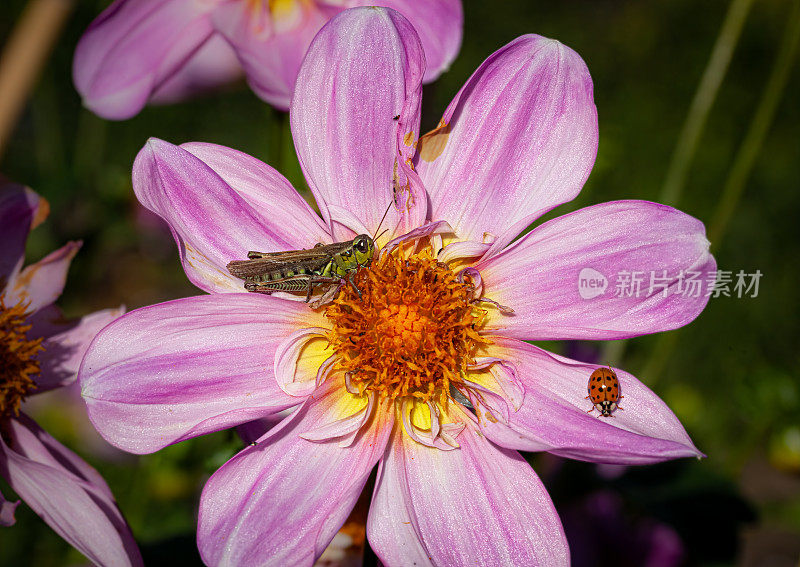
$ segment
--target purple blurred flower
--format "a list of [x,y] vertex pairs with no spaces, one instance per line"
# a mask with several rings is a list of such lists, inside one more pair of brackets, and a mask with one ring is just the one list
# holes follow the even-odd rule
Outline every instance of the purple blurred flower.
[[[81,243],[72,242],[22,270],[25,243],[30,230],[42,222],[49,212],[47,202],[29,189],[0,180],[0,352],[0,474],[20,497],[61,536],[97,565],[141,565],[141,558],[129,529],[117,507],[109,488],[97,471],[49,435],[19,409],[26,396],[54,389],[74,381],[80,361],[90,341],[100,329],[123,313],[124,309],[108,309],[88,315],[77,321],[67,321],[53,304],[62,291],[70,263]],[[0,493],[0,526],[13,526],[16,503],[8,502]]]
[[77,46],[73,67],[74,82],[87,108],[107,119],[127,119],[137,114],[148,102],[163,103],[179,100],[195,92],[230,82],[245,74],[251,87],[260,98],[282,110],[288,110],[294,85],[301,63],[311,41],[325,22],[346,8],[371,5],[390,7],[404,14],[416,28],[420,36],[427,62],[424,82],[434,81],[453,61],[460,47],[463,23],[462,0],[280,0],[117,0],[92,23]]
[[624,502],[618,494],[608,491],[599,491],[591,494],[561,512],[566,534],[573,552],[572,563],[573,567],[599,567],[605,565],[647,567],[677,567],[684,564],[686,554],[685,547],[678,533],[670,526],[650,517],[639,517],[625,510]]
[[[290,116],[298,158],[322,213],[321,219],[276,170],[238,151],[210,144],[149,141],[134,163],[133,185],[140,202],[170,223],[188,279],[209,293],[132,311],[102,331],[89,348],[80,369],[81,386],[93,423],[109,442],[134,453],[148,453],[185,439],[264,418],[291,407],[295,411],[215,472],[202,491],[197,544],[207,565],[312,564],[344,522],[376,463],[379,470],[367,528],[371,545],[385,565],[474,564],[564,565],[570,558],[562,526],[541,481],[517,451],[543,451],[594,462],[641,464],[700,454],[668,407],[630,373],[617,371],[627,407],[608,420],[587,414],[586,383],[596,366],[554,355],[523,341],[542,339],[615,339],[677,328],[696,318],[708,299],[656,294],[646,298],[606,296],[588,302],[578,295],[577,274],[587,263],[599,271],[695,269],[705,275],[716,267],[700,222],[672,208],[643,201],[614,202],[588,207],[545,223],[509,246],[519,231],[552,208],[575,197],[592,169],[597,147],[597,120],[588,70],[578,54],[555,41],[531,35],[518,38],[487,58],[456,96],[435,132],[419,139],[424,50],[407,19],[388,9],[355,9],[333,18],[314,39],[299,74]],[[381,240],[384,253],[357,276],[363,297],[345,285],[333,305],[320,312],[286,294],[247,294],[225,268],[229,260],[245,258],[248,250],[293,250],[374,233],[380,224],[389,231]],[[514,308],[513,316],[502,310],[483,298]],[[458,273],[470,277],[474,290],[460,283]]]

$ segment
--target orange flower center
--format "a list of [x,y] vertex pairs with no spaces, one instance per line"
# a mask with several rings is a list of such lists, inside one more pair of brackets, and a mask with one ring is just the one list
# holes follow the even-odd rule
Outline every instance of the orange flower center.
[[384,398],[393,399],[411,397],[424,402],[432,401],[444,405],[450,394],[450,386],[462,384],[468,366],[474,362],[478,347],[490,343],[478,333],[486,313],[472,302],[472,287],[467,283],[461,282],[450,268],[424,253],[406,258],[398,254],[383,255],[375,260],[370,267],[360,269],[354,279],[357,290],[347,283],[325,314],[333,322],[333,330],[329,339],[338,359],[338,366],[346,372],[348,387],[359,392],[374,391]]
[[43,350],[41,338],[33,340],[27,338],[26,333],[31,329],[31,325],[26,323],[26,318],[30,314],[26,312],[27,305],[20,301],[15,306],[7,307],[4,301],[4,296],[0,293],[0,419],[11,416],[17,416],[22,402],[25,398],[36,386],[32,378],[40,373],[39,361],[35,359],[35,355]]

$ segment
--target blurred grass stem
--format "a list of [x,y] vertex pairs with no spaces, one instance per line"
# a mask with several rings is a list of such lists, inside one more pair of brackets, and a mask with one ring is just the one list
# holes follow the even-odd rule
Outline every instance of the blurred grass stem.
[[[776,110],[784,92],[797,52],[800,41],[800,0],[794,0],[781,44],[765,87],[745,137],[738,151],[719,200],[709,229],[708,236],[715,250],[719,250],[720,245],[731,217],[742,195],[745,185],[763,145],[767,133],[774,119]],[[660,376],[677,343],[678,332],[671,332],[661,337],[643,373],[647,378],[648,383],[651,387]]]
[[[705,128],[708,117],[728,68],[754,0],[733,0],[729,6],[705,69],[695,92],[672,155],[664,182],[658,197],[658,202],[677,207],[686,184],[686,175],[697,151],[697,145]],[[608,342],[603,348],[603,359],[615,364],[621,364],[628,342],[627,340]],[[675,341],[666,335],[662,341]]]
[[20,114],[65,23],[74,6],[74,0],[31,0],[23,11],[0,56],[0,157],[2,156],[12,134]]
[[767,83],[744,140],[740,147],[724,187],[709,229],[709,239],[714,247],[718,249],[732,215],[742,195],[745,185],[763,145],[767,133],[774,120],[775,113],[783,95],[797,52],[800,41],[800,1],[794,0],[792,12],[777,56]]
[[731,59],[752,4],[754,0],[732,0],[712,52],[692,101],[673,153],[658,201],[665,204],[676,206],[684,189],[688,170],[694,158],[699,140],[705,127],[710,110],[716,98],[722,81],[728,69]]
[[[699,140],[705,127],[710,110],[716,98],[722,81],[728,69],[732,55],[737,45],[752,4],[754,0],[732,0],[694,96],[681,131],[678,137],[658,200],[660,203],[677,206],[685,186],[687,173],[696,153]],[[605,343],[602,354],[604,361],[617,365],[621,363],[628,343],[627,339]]]

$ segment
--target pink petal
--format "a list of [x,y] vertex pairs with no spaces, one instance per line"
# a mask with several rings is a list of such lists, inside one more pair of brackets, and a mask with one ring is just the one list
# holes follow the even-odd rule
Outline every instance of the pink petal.
[[447,233],[452,231],[451,227],[444,221],[434,221],[436,222],[427,223],[420,226],[387,242],[381,252],[384,254],[390,253],[402,243],[437,235]]
[[485,254],[487,250],[491,247],[491,243],[487,243],[472,241],[456,241],[447,245],[437,254],[437,258],[440,262],[445,263],[462,259],[469,259],[478,258]]
[[460,449],[443,451],[422,446],[401,433],[394,435],[389,453],[382,463],[369,513],[367,533],[370,544],[385,565],[532,565],[553,566],[569,564],[569,552],[562,527],[548,494],[529,464],[516,452],[496,447],[469,427],[459,437]]
[[8,527],[14,525],[16,521],[15,516],[15,510],[21,501],[18,500],[14,502],[6,500],[0,492],[0,527]]
[[387,0],[371,3],[366,0],[346,0],[335,5],[324,3],[299,3],[292,22],[288,25],[272,18],[265,7],[255,8],[245,3],[222,4],[213,15],[214,27],[235,49],[247,73],[249,84],[258,96],[280,109],[288,109],[299,70],[310,43],[326,21],[344,7],[367,6],[377,5],[392,8],[405,15],[419,32],[429,67],[424,77],[425,82],[431,82],[450,66],[460,47],[463,24],[463,14],[460,0],[435,0],[423,3],[414,3],[407,0]]
[[47,202],[30,189],[21,185],[10,182],[0,176],[0,241],[2,245],[0,249],[0,293],[21,267],[24,258],[25,246],[29,232],[33,227],[37,218],[46,216],[49,209]]
[[220,36],[215,34],[206,41],[183,66],[178,69],[163,82],[159,86],[151,96],[150,101],[155,104],[167,104],[177,102],[238,80],[243,77],[243,71],[235,52],[228,42]]
[[[497,256],[476,266],[482,276],[485,296],[513,309],[515,314],[508,317],[491,308],[486,330],[502,335],[527,340],[572,339],[619,339],[678,328],[692,321],[705,308],[708,298],[703,291],[695,297],[684,288],[680,290],[680,273],[694,272],[704,286],[717,265],[709,252],[703,224],[696,219],[668,206],[642,201],[616,201],[588,207],[543,223]],[[643,279],[640,296],[620,294],[616,284],[625,282],[625,273],[639,273]],[[607,279],[606,293],[589,297],[597,288],[586,287],[589,279],[598,280]],[[665,270],[664,289],[657,284]],[[651,274],[655,285],[649,290]]]
[[412,420],[411,414],[414,403],[411,398],[405,398],[400,406],[400,414],[402,418],[403,431],[410,439],[419,444],[445,451],[451,451],[460,447],[456,439],[466,426],[463,421],[440,424],[440,418],[441,412],[436,404],[430,401],[426,402],[430,425],[429,429],[418,427]]
[[93,562],[99,565],[118,566],[143,565],[142,560],[127,524],[119,511],[108,487],[98,473],[81,459],[46,433],[24,414],[19,420],[11,419],[6,422],[8,438],[0,437],[0,472],[17,494],[56,532]]
[[212,3],[187,0],[117,0],[92,23],[77,46],[73,66],[73,79],[86,107],[106,119],[125,119],[139,113],[155,90],[178,71],[212,33],[208,13],[213,7]]
[[325,339],[328,329],[320,327],[305,327],[295,331],[284,338],[276,348],[274,358],[274,374],[276,382],[281,389],[289,395],[297,397],[305,397],[312,394],[317,385],[315,380],[316,376],[305,375],[299,365],[300,358],[310,342],[316,339]]
[[[333,238],[320,217],[305,200],[278,171],[257,159],[237,150],[211,143],[191,142],[179,146],[198,158],[213,170],[236,192],[265,218],[278,227],[293,227],[284,238],[295,238],[292,244],[301,247],[307,245],[309,241],[328,243]],[[296,226],[303,226],[302,239],[297,236]]]
[[285,29],[276,29],[273,22],[261,22],[270,19],[269,15],[245,2],[223,4],[215,11],[213,19],[215,29],[233,46],[246,73],[250,86],[259,97],[281,110],[288,110],[298,72],[309,45],[328,17],[311,3],[298,3],[297,8],[300,12],[297,24]]
[[19,273],[13,276],[6,289],[6,305],[13,305],[20,301],[29,303],[28,310],[33,312],[51,304],[61,295],[65,284],[68,270],[72,260],[82,244],[81,242],[71,242],[37,262],[28,266]]
[[350,447],[342,448],[335,441],[324,443],[308,441],[299,436],[305,431],[316,428],[329,417],[328,407],[345,391],[341,380],[334,384],[326,383],[319,395],[309,399],[299,411],[260,439],[257,445],[246,448],[217,471],[206,484],[201,497],[198,525],[198,544],[202,558],[207,565],[235,565],[243,567],[254,565],[310,565],[326,548],[353,508],[373,467],[382,456],[392,427],[391,413],[385,412],[375,418]]
[[[524,390],[516,374],[516,369],[513,365],[502,359],[491,357],[477,357],[474,365],[469,366],[469,370],[488,370],[491,379],[483,378],[479,380],[483,387],[488,387],[491,391],[501,395],[513,410],[518,410],[522,403],[524,396]],[[469,381],[477,380],[474,375],[469,375]]]
[[377,394],[370,392],[367,396],[366,405],[361,409],[349,415],[335,415],[340,408],[329,408],[332,415],[328,418],[321,418],[321,424],[301,433],[301,437],[310,441],[326,441],[338,438],[340,447],[349,447],[355,440],[363,427],[373,415],[376,402]]
[[576,197],[594,164],[598,140],[597,118],[591,79],[585,64],[575,52],[556,41],[533,35],[519,38],[494,53],[482,64],[452,101],[440,122],[441,128],[431,139],[420,140],[417,169],[430,194],[432,210],[429,218],[446,220],[453,226],[459,239],[486,242],[485,236],[496,236],[498,249],[508,243],[530,223],[550,209]]
[[108,499],[113,500],[112,492],[98,472],[75,453],[65,447],[38,426],[38,424],[25,414],[21,414],[18,418],[12,419],[11,428],[14,432],[13,439],[13,449],[21,455],[36,462],[56,468],[64,468],[92,485],[94,491],[98,492]]
[[[389,229],[387,239],[417,227],[425,218],[426,198],[417,178],[405,163],[413,151],[413,144],[419,131],[419,110],[424,57],[418,36],[406,19],[393,10],[378,8],[358,8],[341,13],[324,26],[311,45],[298,77],[291,112],[292,132],[301,165],[326,221],[346,225],[328,205],[351,211],[373,235],[391,202],[395,201],[381,227]],[[352,237],[349,231],[337,233],[341,238]]]
[[633,376],[619,369],[614,369],[619,379],[622,398],[611,417],[599,417],[597,410],[589,413],[593,406],[586,398],[589,376],[600,366],[576,361],[547,352],[527,343],[510,339],[494,338],[493,353],[512,362],[525,391],[523,403],[519,410],[511,413],[508,426],[483,420],[480,428],[490,440],[506,448],[528,451],[548,451],[565,457],[595,462],[618,464],[648,464],[681,457],[698,457],[702,455],[695,447],[677,418],[661,399]]
[[[231,181],[252,180],[241,182],[242,194],[233,189],[220,174],[189,151],[157,139],[150,139],[136,158],[133,171],[133,188],[142,204],[168,222],[178,243],[184,270],[191,281],[205,291],[224,292],[243,291],[243,282],[229,274],[226,266],[231,260],[246,259],[248,250],[277,251],[312,247],[319,241],[314,237],[321,232],[317,225],[306,226],[296,221],[285,224],[274,222],[264,214],[271,209],[265,203],[275,195],[272,211],[284,206],[289,214],[296,211],[308,215],[307,210],[301,207],[292,208],[292,199],[286,197],[287,183],[276,174],[264,178],[261,184],[265,193],[257,203],[251,196],[257,190],[252,183],[253,178],[263,173],[266,166],[254,166],[255,160],[242,158],[237,161],[246,170]],[[279,222],[285,222],[287,213],[278,214]],[[230,177],[234,162],[223,172]],[[206,153],[215,153],[213,148],[206,148]],[[199,151],[194,144],[192,150]]]
[[105,440],[124,450],[136,453],[149,453],[181,440],[226,428],[269,415],[297,404],[299,399],[286,395],[278,386],[272,371],[275,352],[282,338],[301,328],[323,323],[322,316],[301,303],[255,294],[224,294],[181,299],[133,311],[116,320],[99,334],[87,351],[78,375],[90,418]]
[[52,336],[68,330],[73,327],[78,320],[70,320],[66,319],[61,309],[56,304],[51,304],[38,310],[27,318],[27,323],[31,325],[31,329],[26,333],[29,338],[44,338]]
[[[73,321],[67,321],[60,317],[60,311],[45,309],[35,314],[30,321],[34,326],[28,336],[32,337],[45,336],[42,346],[45,350],[36,355],[42,372],[35,379],[37,387],[35,393],[40,393],[72,383],[76,379],[79,366],[86,350],[93,339],[100,330],[125,312],[124,306],[119,308],[102,310]],[[46,317],[39,317],[46,314],[51,316],[55,315],[58,319],[48,321]],[[48,334],[38,334],[46,330]]]
[[297,408],[290,408],[280,412],[258,419],[241,424],[236,427],[237,433],[245,444],[249,445],[254,443],[261,437],[291,414]]
[[430,0],[422,3],[417,0],[381,0],[370,2],[370,0],[350,0],[346,6],[368,6],[373,5],[391,8],[399,12],[408,19],[419,35],[424,50],[427,68],[424,77],[424,83],[432,82],[448,69],[458,53],[461,45],[463,30],[463,10],[461,0]]

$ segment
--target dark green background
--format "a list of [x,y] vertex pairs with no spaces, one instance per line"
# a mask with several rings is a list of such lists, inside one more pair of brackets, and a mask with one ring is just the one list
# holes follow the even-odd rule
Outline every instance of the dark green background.
[[[800,207],[798,126],[800,78],[795,65],[726,234],[712,244],[720,269],[764,273],[758,298],[714,298],[696,322],[674,333],[674,349],[663,351],[663,337],[645,337],[628,341],[618,361],[616,345],[599,352],[649,384],[672,407],[707,458],[632,469],[611,480],[597,475],[593,465],[582,463],[557,464],[532,456],[560,511],[579,505],[592,490],[605,489],[619,493],[631,523],[650,516],[673,527],[682,539],[689,565],[759,565],[773,554],[779,565],[797,565],[800,548],[800,396],[798,342],[799,229]],[[143,222],[129,182],[133,158],[151,135],[173,142],[210,141],[242,150],[279,168],[298,189],[306,190],[286,129],[286,117],[262,103],[243,84],[223,93],[171,107],[149,108],[127,122],[106,122],[82,109],[69,76],[74,48],[82,32],[107,2],[80,1],[35,89],[0,165],[4,175],[33,188],[52,203],[51,218],[30,236],[27,261],[33,262],[70,239],[84,240],[60,303],[70,316],[123,303],[132,308],[198,292],[184,278],[171,237],[155,223]],[[560,40],[583,56],[593,77],[600,124],[600,147],[595,167],[581,195],[555,214],[602,201],[633,198],[657,201],[682,124],[728,8],[728,2],[716,0],[538,2],[529,0],[465,1],[465,44],[449,72],[424,92],[423,125],[433,128],[453,94],[486,56],[521,33],[537,33]],[[222,433],[178,445],[148,457],[121,456],[90,440],[80,422],[80,402],[67,405],[55,399],[32,408],[39,420],[53,435],[79,451],[106,476],[150,564],[195,564],[194,533],[197,498],[204,479],[241,446],[232,433]],[[709,224],[761,97],[795,2],[772,0],[754,3],[690,168],[678,207]],[[15,527],[0,530],[0,564],[45,566],[81,563],[82,558],[22,504]],[[629,534],[621,533],[599,548],[592,565],[637,565],[642,559],[627,560]],[[24,5],[23,0],[9,0],[0,5],[0,43],[4,42]],[[665,352],[664,363],[652,363],[653,352]]]

